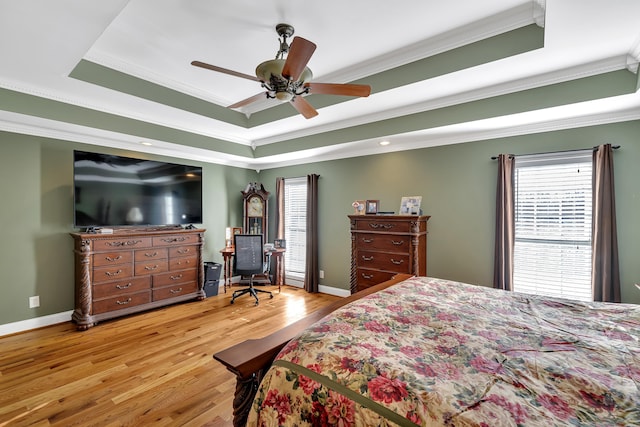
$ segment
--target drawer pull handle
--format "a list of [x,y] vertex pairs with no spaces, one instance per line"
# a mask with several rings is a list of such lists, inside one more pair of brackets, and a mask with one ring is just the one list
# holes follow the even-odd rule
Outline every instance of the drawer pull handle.
[[126,289],[132,286],[132,283],[130,282],[125,285],[116,285],[116,288],[121,290]]
[[120,269],[115,272],[111,272],[107,271],[105,273],[106,275],[112,277],[112,276],[116,276],[122,273],[123,271]]
[[160,266],[156,264],[157,265],[151,266],[144,266],[145,270],[151,271],[156,269]]
[[176,276],[170,276],[171,280],[177,280],[182,279],[183,275],[181,274],[180,274]]
[[370,239],[362,238],[362,241],[365,243],[372,243],[374,239]]
[[404,244],[404,241],[398,241],[392,240],[392,244],[398,246]]
[[177,252],[181,254],[185,254],[190,252],[190,249],[188,248],[181,248],[180,250],[179,248]]
[[391,262],[396,265],[400,265],[404,263],[404,260],[400,260],[390,259]]
[[185,237],[174,237],[172,238],[166,238],[160,239],[163,241],[167,243],[182,242],[183,242],[188,239]]
[[173,290],[175,289],[171,289],[170,292],[174,294],[181,293],[183,289],[181,286],[180,288]]
[[122,259],[122,255],[118,255],[117,257],[112,258],[108,256],[105,257],[106,260],[112,262],[118,261],[118,260]]
[[119,305],[125,305],[131,302],[132,300],[133,299],[129,298],[125,301],[116,300],[116,303]]
[[373,275],[368,275],[364,273],[362,273],[361,276],[365,279],[369,279],[373,278]]
[[158,255],[158,253],[156,252],[152,253],[145,253],[144,255],[147,257],[154,257]]
[[186,260],[184,261],[178,261],[177,263],[178,265],[182,265],[183,263],[186,264],[190,264],[190,260]]
[[368,257],[364,256],[362,256],[362,259],[365,261],[371,261],[375,258],[372,256]]
[[128,246],[132,246],[142,242],[142,240],[131,240],[127,241],[106,242],[106,245],[116,247]]
[[377,223],[369,223],[369,226],[374,229],[382,228],[383,229],[390,229],[394,227],[394,224],[389,223],[385,224]]

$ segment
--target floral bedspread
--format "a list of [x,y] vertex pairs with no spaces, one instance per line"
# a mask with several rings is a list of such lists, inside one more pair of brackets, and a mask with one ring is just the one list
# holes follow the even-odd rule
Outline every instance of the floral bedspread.
[[559,299],[548,299],[437,279],[413,278],[343,307],[314,325],[283,349],[261,383],[247,425],[270,426],[414,426],[640,426],[640,306],[627,304],[585,303]]

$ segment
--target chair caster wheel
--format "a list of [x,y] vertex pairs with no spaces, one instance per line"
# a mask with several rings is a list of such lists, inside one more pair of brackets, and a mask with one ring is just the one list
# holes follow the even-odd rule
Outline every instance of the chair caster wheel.
[[274,297],[271,293],[270,298],[271,299],[275,298]]
[[256,301],[255,304],[257,307],[259,305],[259,301]]
[[232,300],[231,299],[230,304],[234,304],[234,300]]

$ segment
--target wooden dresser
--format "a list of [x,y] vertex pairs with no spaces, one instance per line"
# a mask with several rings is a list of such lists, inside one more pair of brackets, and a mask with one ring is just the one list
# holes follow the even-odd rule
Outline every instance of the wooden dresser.
[[74,240],[75,266],[75,309],[71,317],[80,330],[88,329],[99,321],[113,318],[190,299],[204,299],[206,295],[203,288],[204,267],[202,257],[204,229],[193,229],[170,228],[151,231],[116,230],[113,234],[71,233]]
[[398,273],[404,273],[425,277],[427,269],[427,222],[430,216],[372,215],[349,215],[350,222],[352,246],[351,265],[351,294],[387,280]]

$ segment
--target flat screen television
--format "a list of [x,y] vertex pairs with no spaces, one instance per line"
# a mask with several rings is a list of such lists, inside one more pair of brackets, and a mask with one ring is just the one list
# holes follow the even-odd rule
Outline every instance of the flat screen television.
[[75,150],[74,155],[74,227],[162,226],[172,225],[202,223],[202,168],[199,167]]

